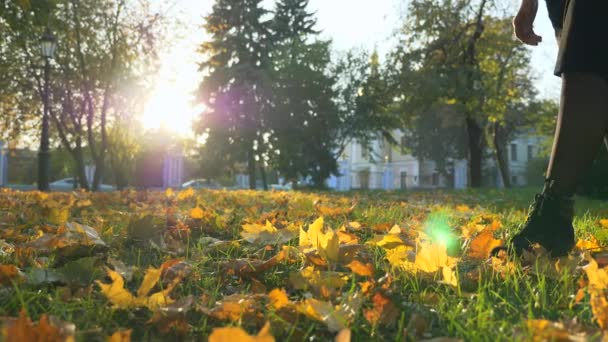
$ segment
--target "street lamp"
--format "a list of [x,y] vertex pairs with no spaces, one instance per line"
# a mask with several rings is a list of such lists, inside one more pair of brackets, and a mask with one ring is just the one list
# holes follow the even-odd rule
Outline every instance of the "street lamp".
[[45,59],[44,76],[43,113],[40,145],[38,157],[38,189],[41,191],[49,191],[50,156],[49,129],[49,87],[50,65],[50,60],[53,59],[56,48],[56,39],[47,28],[40,41],[40,45],[42,57]]

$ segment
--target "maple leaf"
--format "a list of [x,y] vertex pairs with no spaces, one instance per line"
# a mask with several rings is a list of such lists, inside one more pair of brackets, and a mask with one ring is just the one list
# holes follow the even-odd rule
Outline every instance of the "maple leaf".
[[348,281],[348,276],[342,273],[338,272],[322,271],[316,270],[311,266],[310,266],[298,272],[294,272],[290,274],[290,283],[297,289],[306,289],[309,287],[318,292],[325,289],[341,289]]
[[447,255],[447,247],[441,244],[424,242],[419,245],[419,250],[416,256],[415,265],[418,270],[429,273],[433,273],[445,267],[452,268],[456,263],[457,259]]
[[486,228],[473,239],[471,240],[468,253],[468,256],[474,259],[479,259],[483,260],[487,259],[490,255],[491,251],[495,248],[503,245],[503,241],[494,238],[494,230],[490,228]]
[[125,309],[137,307],[146,307],[153,311],[158,308],[173,303],[173,301],[169,296],[169,294],[182,278],[175,278],[174,281],[161,291],[148,296],[149,291],[153,288],[160,278],[161,270],[159,269],[150,268],[147,270],[141,285],[137,292],[137,297],[133,296],[129,291],[124,288],[124,281],[121,275],[106,267],[106,271],[112,282],[106,285],[100,281],[96,281],[101,291],[112,304],[114,308],[121,309]]
[[389,324],[394,323],[400,313],[398,309],[389,298],[378,292],[372,297],[373,308],[364,311],[364,316],[369,323],[375,326],[380,323],[383,324]]
[[2,329],[2,333],[3,341],[8,342],[42,341],[55,342],[75,342],[74,338],[75,328],[74,324],[64,322],[51,318],[50,321],[46,314],[42,314],[38,323],[33,323],[27,316],[24,309],[22,309],[18,318],[13,318],[5,319]]
[[338,332],[348,327],[358,312],[362,301],[361,297],[355,295],[343,304],[334,306],[332,303],[318,300],[313,298],[306,299],[296,304],[296,309],[300,312],[313,319],[325,323],[331,332]]
[[599,250],[602,248],[600,242],[594,237],[589,238],[591,239],[585,240],[579,239],[576,244],[575,248],[582,251],[588,251]]
[[237,327],[214,328],[209,338],[209,342],[232,342],[236,341],[241,342],[272,342],[276,341],[270,332],[270,324],[268,321],[256,336],[251,336],[241,328]]
[[316,221],[309,225],[308,231],[304,231],[304,229],[300,227],[300,237],[299,246],[304,248],[304,252],[308,252],[314,250],[318,250],[321,255],[326,259],[333,262],[339,262],[340,250],[339,236],[331,229],[325,230],[323,217],[319,217]]

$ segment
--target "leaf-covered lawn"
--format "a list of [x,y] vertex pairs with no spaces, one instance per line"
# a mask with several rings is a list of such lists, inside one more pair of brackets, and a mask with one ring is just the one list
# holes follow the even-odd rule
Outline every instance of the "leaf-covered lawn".
[[608,301],[604,292],[608,286],[608,260],[601,247],[608,239],[608,207],[599,201],[581,200],[575,224],[579,241],[577,248],[568,258],[550,259],[540,250],[521,259],[489,258],[489,251],[506,240],[522,221],[533,193],[527,190],[337,194],[323,193],[224,191],[191,191],[50,194],[4,191],[0,192],[0,312],[3,338],[8,341],[34,341],[45,335],[52,341],[102,341],[111,336],[116,340],[305,341],[411,341],[444,337],[440,341],[554,340],[602,340],[602,329],[608,329]]

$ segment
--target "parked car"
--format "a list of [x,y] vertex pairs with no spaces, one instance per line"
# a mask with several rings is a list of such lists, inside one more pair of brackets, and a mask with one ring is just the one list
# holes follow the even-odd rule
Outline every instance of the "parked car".
[[204,179],[194,179],[196,180],[191,180],[182,184],[182,188],[187,189],[187,188],[198,189],[222,189],[222,187],[219,183],[212,181]]
[[272,190],[281,191],[289,191],[293,190],[293,186],[291,182],[290,183],[284,184],[272,184],[268,187]]
[[[79,188],[79,184],[75,180],[74,178],[65,178],[60,180],[55,181],[49,184],[52,191],[71,191],[75,189],[75,188]],[[99,184],[99,191],[114,191],[115,189],[113,186],[105,184]]]

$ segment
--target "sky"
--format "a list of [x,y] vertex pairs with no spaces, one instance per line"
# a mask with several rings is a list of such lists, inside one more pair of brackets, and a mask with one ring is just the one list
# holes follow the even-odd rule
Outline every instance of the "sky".
[[[211,11],[213,0],[174,0],[167,15],[177,15],[183,23],[183,28],[177,35],[170,37],[171,47],[161,52],[161,67],[156,82],[156,87],[145,110],[143,121],[146,128],[157,128],[161,126],[185,136],[191,134],[191,122],[203,108],[193,106],[192,96],[202,77],[196,68],[200,58],[196,53],[197,48],[206,38],[203,28],[204,17]],[[381,55],[389,51],[394,43],[393,36],[405,12],[406,0],[310,0],[310,9],[318,15],[318,29],[322,30],[322,37],[332,39],[336,50],[346,50],[354,48],[378,49]],[[544,6],[540,6],[539,14],[536,24],[537,33],[543,37],[543,42],[537,47],[531,48],[533,52],[532,64],[537,87],[542,97],[557,99],[559,92],[559,79],[552,74],[557,48],[553,35],[553,31]],[[517,0],[512,0],[513,13],[516,8]],[[266,0],[266,4],[272,5],[273,0]],[[159,4],[168,2],[158,0]]]

